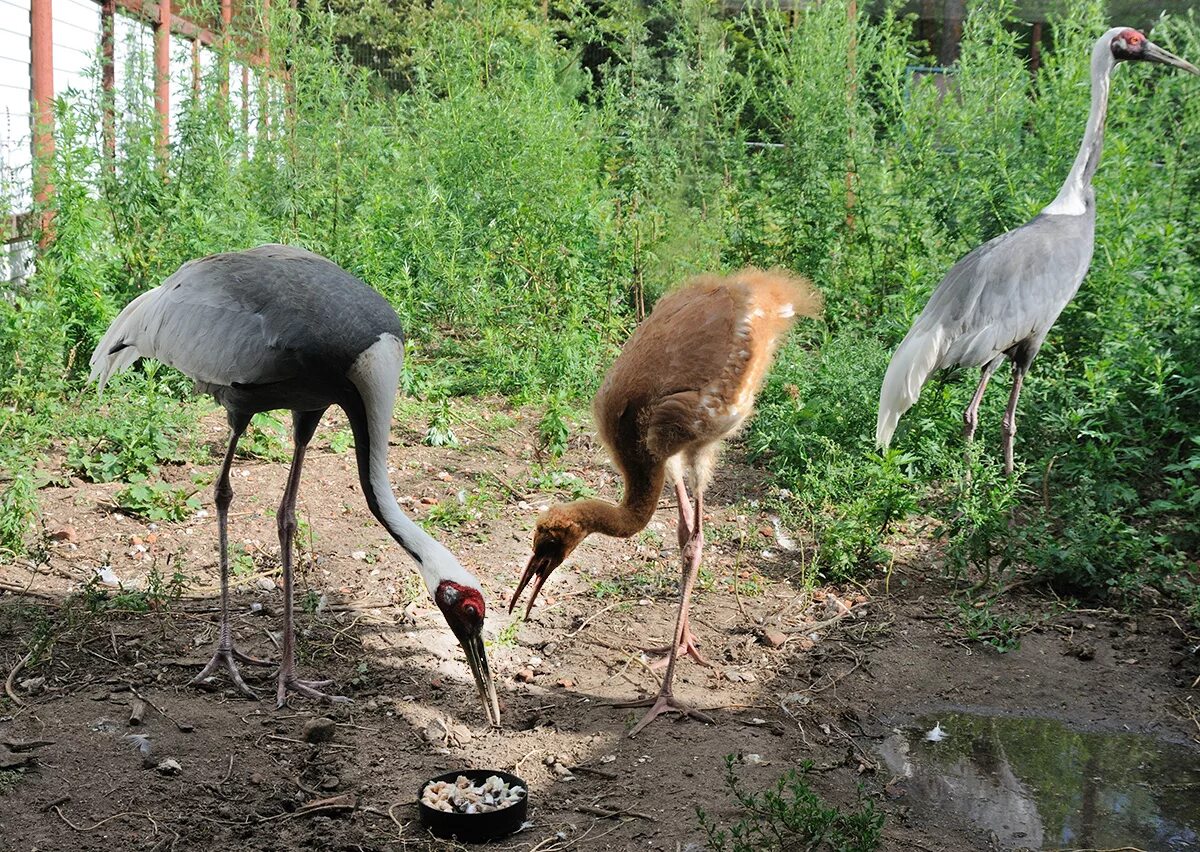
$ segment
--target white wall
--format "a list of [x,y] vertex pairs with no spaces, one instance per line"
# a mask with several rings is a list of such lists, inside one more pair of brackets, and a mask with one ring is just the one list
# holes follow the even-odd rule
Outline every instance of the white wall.
[[[31,93],[30,64],[30,0],[0,0],[0,213],[28,209],[31,205],[30,185],[32,176],[31,165],[30,103]],[[0,267],[0,278],[6,277]]]
[[100,5],[92,0],[53,0],[53,44],[54,96],[62,96],[69,89],[95,92],[99,87],[99,80],[95,65],[100,40],[101,26]]

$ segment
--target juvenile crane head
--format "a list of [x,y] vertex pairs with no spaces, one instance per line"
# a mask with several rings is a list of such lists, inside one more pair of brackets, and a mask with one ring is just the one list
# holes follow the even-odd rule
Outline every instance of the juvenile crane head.
[[473,675],[490,725],[500,726],[500,713],[495,685],[490,671],[482,636],[482,631],[485,615],[485,606],[481,590],[476,587],[444,579],[438,586],[434,595],[434,599],[450,628],[462,646]]
[[539,517],[533,537],[533,552],[509,605],[509,611],[512,611],[525,588],[533,578],[537,578],[531,591],[525,615],[528,619],[541,588],[549,576],[571,553],[589,533],[575,516],[560,506],[553,506]]
[[1140,31],[1130,28],[1119,29],[1111,39],[1110,48],[1114,59],[1118,61],[1148,61],[1170,65],[1200,76],[1200,69],[1188,62],[1153,43]]

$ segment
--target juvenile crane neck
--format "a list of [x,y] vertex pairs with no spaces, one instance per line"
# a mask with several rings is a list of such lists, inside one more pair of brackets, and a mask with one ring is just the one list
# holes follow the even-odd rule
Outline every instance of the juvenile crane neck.
[[665,478],[665,470],[662,465],[658,465],[643,476],[631,473],[625,475],[625,491],[620,505],[597,499],[583,499],[570,504],[569,509],[587,533],[598,533],[617,538],[628,538],[645,528],[654,514]]
[[1047,214],[1068,215],[1084,215],[1093,200],[1091,182],[1100,161],[1103,145],[1111,72],[1115,64],[1112,53],[1110,35],[1106,34],[1097,41],[1092,51],[1091,70],[1091,107],[1081,147],[1066,179],[1054,201],[1042,211]]

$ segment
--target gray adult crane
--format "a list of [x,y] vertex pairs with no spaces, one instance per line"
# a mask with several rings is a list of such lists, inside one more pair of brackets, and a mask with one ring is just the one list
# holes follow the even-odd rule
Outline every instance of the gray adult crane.
[[966,442],[973,440],[981,400],[990,378],[1006,356],[1013,364],[1013,384],[1003,422],[1005,471],[1012,475],[1016,407],[1023,379],[1051,327],[1078,289],[1092,259],[1095,227],[1095,200],[1091,180],[1100,161],[1111,71],[1119,61],[1138,60],[1168,64],[1199,75],[1200,69],[1154,44],[1136,29],[1113,27],[1094,43],[1091,62],[1091,109],[1081,147],[1058,196],[1031,221],[980,246],[956,263],[942,280],[891,359],[880,393],[876,442],[881,449],[889,444],[901,415],[917,402],[922,386],[934,370],[955,366],[982,367],[981,378],[963,417]]
[[294,443],[293,459],[277,517],[283,573],[284,639],[277,691],[278,706],[284,705],[289,690],[317,700],[347,700],[317,691],[329,681],[303,681],[296,676],[293,621],[292,544],[296,527],[295,506],[306,448],[326,408],[336,403],[346,412],[354,436],[359,480],[370,511],[413,559],[432,596],[464,650],[490,724],[499,725],[498,702],[482,639],[485,606],[479,582],[456,558],[401,511],[388,479],[387,452],[394,400],[403,359],[403,335],[397,314],[380,295],[331,261],[302,249],[279,245],[266,245],[244,251],[213,255],[186,263],[160,286],[137,297],[116,317],[91,357],[92,377],[102,391],[109,377],[145,355],[175,367],[193,379],[199,391],[211,394],[226,410],[231,435],[215,488],[219,538],[222,616],[218,646],[213,658],[191,683],[199,684],[223,667],[242,694],[256,698],[239,673],[237,663],[264,664],[234,647],[229,620],[227,517],[233,494],[229,474],[237,443],[255,413],[278,409],[292,410]]

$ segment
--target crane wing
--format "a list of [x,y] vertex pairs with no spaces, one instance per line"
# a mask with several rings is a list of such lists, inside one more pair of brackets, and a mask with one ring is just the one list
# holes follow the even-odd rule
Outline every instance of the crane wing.
[[1041,215],[1025,225],[983,244],[958,262],[943,279],[891,359],[881,390],[876,439],[878,446],[887,446],[902,414],[918,400],[922,386],[934,370],[954,366],[981,367],[1023,342],[1032,349],[1031,358],[1062,310],[1077,291],[1091,261],[1094,232],[1094,207],[1081,216]]
[[102,387],[109,377],[142,356],[152,357],[178,368],[202,385],[221,387],[274,384],[297,378],[301,385],[316,387],[342,377],[357,357],[385,334],[404,340],[399,318],[385,298],[330,260],[294,246],[266,245],[243,251],[213,255],[186,263],[159,287],[138,297],[115,319],[91,357],[92,377]]

